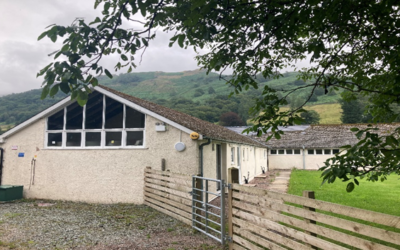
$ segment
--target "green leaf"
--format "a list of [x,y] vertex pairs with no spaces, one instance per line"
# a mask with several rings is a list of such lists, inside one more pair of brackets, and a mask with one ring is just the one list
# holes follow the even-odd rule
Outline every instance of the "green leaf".
[[60,88],[63,93],[67,94],[71,91],[70,90],[69,86],[67,82],[61,82],[60,84]]
[[355,184],[358,185],[359,185],[359,181],[356,179],[354,179]]
[[178,38],[178,44],[182,49],[184,47],[184,43],[185,35],[184,34],[180,34]]
[[346,191],[349,193],[353,191],[355,187],[354,183],[352,182],[348,183],[348,184],[346,188]]
[[50,97],[52,97],[56,95],[59,89],[59,84],[55,84],[51,89],[49,93]]
[[142,37],[142,42],[144,45],[144,46],[148,47],[149,44],[148,43],[147,39],[143,38]]
[[49,85],[47,85],[43,87],[41,95],[41,100],[45,99],[49,93]]
[[127,61],[128,59],[128,57],[126,56],[127,55],[121,54],[121,58],[123,61]]
[[113,78],[112,74],[106,69],[104,71],[107,76],[111,79]]
[[47,31],[43,32],[37,39],[38,41],[45,37],[47,35]]
[[355,132],[359,131],[359,128],[351,128],[350,131]]

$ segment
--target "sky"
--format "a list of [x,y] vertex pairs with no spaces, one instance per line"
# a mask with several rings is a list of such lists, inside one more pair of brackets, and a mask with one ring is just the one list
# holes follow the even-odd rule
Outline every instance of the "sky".
[[[8,94],[22,92],[34,89],[40,88],[43,78],[36,78],[37,72],[53,60],[47,55],[60,48],[61,40],[54,44],[47,37],[37,42],[37,38],[50,24],[70,25],[76,17],[83,18],[88,22],[92,21],[96,16],[100,16],[100,11],[93,8],[94,0],[40,0],[36,1],[28,0],[0,0],[0,96]],[[141,63],[133,72],[161,71],[168,72],[179,72],[189,70],[194,70],[199,68],[194,58],[196,54],[193,49],[182,49],[177,45],[173,46],[172,48],[168,47],[168,40],[171,35],[158,30],[156,40],[152,41],[146,51]],[[102,64],[111,71],[116,62],[113,58],[104,58]]]

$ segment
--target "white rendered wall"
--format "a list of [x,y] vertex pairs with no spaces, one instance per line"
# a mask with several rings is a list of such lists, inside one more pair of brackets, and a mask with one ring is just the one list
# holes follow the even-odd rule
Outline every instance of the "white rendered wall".
[[[32,198],[79,201],[105,203],[143,203],[144,167],[149,166],[155,169],[161,170],[161,158],[166,159],[166,168],[173,172],[178,172],[188,174],[197,174],[199,158],[197,142],[191,140],[189,135],[167,124],[167,132],[155,132],[155,123],[160,121],[146,115],[145,149],[44,149],[45,127],[45,119],[40,120],[6,139],[5,143],[0,145],[5,151],[2,184],[7,185],[24,185],[24,197]],[[34,185],[30,185],[32,176],[31,161],[36,154],[37,156],[34,180]],[[179,152],[174,149],[175,143],[180,142],[180,137],[187,147],[183,152]],[[18,157],[18,153],[24,153],[24,157]],[[12,150],[13,146],[19,149]]]

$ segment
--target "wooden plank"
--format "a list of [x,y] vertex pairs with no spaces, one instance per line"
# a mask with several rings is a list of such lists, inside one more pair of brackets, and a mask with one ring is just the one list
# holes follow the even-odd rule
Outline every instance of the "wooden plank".
[[236,244],[238,243],[232,243],[233,247],[233,250],[248,250],[246,248],[242,247],[243,246]]
[[172,189],[149,183],[145,183],[145,187],[151,188],[154,189],[161,191],[162,191],[175,195],[188,199],[192,199],[192,198],[191,194],[187,193],[188,192],[183,192]]
[[191,213],[188,213],[184,211],[174,207],[158,201],[151,199],[146,199],[146,202],[155,205],[159,206],[160,208],[164,208],[167,212],[167,210],[174,213],[179,215],[190,220],[191,220]]
[[[313,191],[309,191],[305,190],[303,192],[303,197],[310,199],[315,199],[315,193]],[[305,218],[304,220],[306,224],[307,223],[312,224],[316,224],[316,221]],[[315,208],[303,206],[303,207],[305,210],[314,212],[316,211]],[[305,233],[307,233],[315,237],[317,237],[317,234],[315,233],[305,231]],[[318,248],[314,246],[310,246],[314,249],[316,249]]]
[[347,249],[332,243],[326,241],[319,238],[313,237],[302,232],[286,226],[280,224],[271,220],[263,218],[257,216],[237,209],[233,209],[234,215],[239,217],[261,227],[265,227],[283,234],[301,241],[305,243],[319,247],[322,249],[331,250],[342,250]]
[[159,185],[173,189],[184,192],[191,192],[192,190],[192,188],[184,186],[178,185],[180,184],[166,183],[166,182],[153,179],[149,178],[145,178],[145,182],[146,182]]
[[280,222],[312,232],[325,237],[362,249],[371,250],[369,249],[380,250],[387,250],[394,249],[383,245],[359,238],[354,236],[321,226],[308,223],[302,220],[284,215],[256,206],[248,204],[241,202],[234,201],[234,206],[239,208],[250,212],[254,214],[253,216],[260,216],[265,219],[271,220],[276,222]]
[[[265,248],[262,248],[255,245],[249,241],[237,235],[234,235],[233,241],[239,245],[240,245],[247,248],[251,250],[265,250]],[[234,231],[241,230],[238,228],[234,228]]]
[[171,212],[162,208],[145,201],[144,204],[144,205],[148,206],[169,216],[183,222],[184,223],[190,225],[192,224],[191,220],[190,220],[179,215]]
[[192,180],[190,179],[186,180],[178,178],[171,177],[146,173],[145,176],[146,178],[150,178],[159,180],[166,181],[172,183],[178,184],[189,187],[190,189],[192,186]]
[[303,209],[281,203],[276,203],[274,199],[270,199],[267,197],[260,197],[252,195],[241,193],[234,193],[234,198],[239,199],[243,202],[249,202],[266,209],[278,212],[285,212],[308,219],[313,220],[329,225],[339,228],[347,230],[355,233],[364,235],[381,240],[395,244],[400,245],[400,234],[395,232],[389,231],[371,226],[328,215],[322,214],[317,212],[305,211]]
[[271,239],[276,242],[287,247],[298,250],[308,250],[313,249],[310,247],[302,244],[288,237],[285,237],[281,235],[266,229],[264,228],[266,227],[261,227],[254,224],[252,224],[238,218],[234,218],[233,223],[239,226],[240,226],[240,230],[244,229],[255,232],[255,233],[263,236],[264,237]]
[[166,171],[157,170],[151,169],[152,170],[145,169],[145,173],[155,174],[177,178],[186,180],[190,180],[192,179],[192,175],[187,175],[179,173],[177,173]]
[[145,192],[144,195],[145,195],[145,199],[150,199],[148,198],[159,201],[177,208],[187,212],[190,213],[192,212],[191,206],[189,206],[176,202],[172,200],[167,199],[151,193],[147,192]]
[[147,192],[155,194],[163,197],[180,203],[188,206],[192,206],[192,200],[190,199],[183,198],[179,196],[178,196],[165,192],[150,188],[146,187],[144,187],[144,191]]
[[234,227],[238,229],[235,231],[235,235],[234,238],[237,235],[239,235],[265,248],[267,248],[271,250],[286,250],[286,249],[274,243],[259,236],[257,236],[253,234],[249,231],[242,228],[240,228]]

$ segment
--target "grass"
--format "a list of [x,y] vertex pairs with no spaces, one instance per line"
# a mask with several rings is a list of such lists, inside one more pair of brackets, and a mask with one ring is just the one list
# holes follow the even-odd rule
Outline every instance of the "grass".
[[[310,105],[303,107],[307,110],[313,110],[317,112],[320,116],[320,124],[340,124],[342,123],[340,118],[342,110],[340,104],[338,103],[332,103],[330,104],[326,104]],[[289,110],[289,107],[281,107],[281,111],[285,111]]]
[[287,193],[301,196],[304,189],[305,190],[310,190],[315,192],[316,199],[344,205],[393,215],[400,216],[400,176],[396,175],[388,176],[388,180],[383,182],[369,182],[364,180],[360,180],[360,185],[355,188],[353,192],[347,193],[345,189],[347,184],[338,180],[331,184],[325,184],[321,186],[322,179],[320,178],[321,172],[319,171],[293,170],[291,176],[288,191]]

